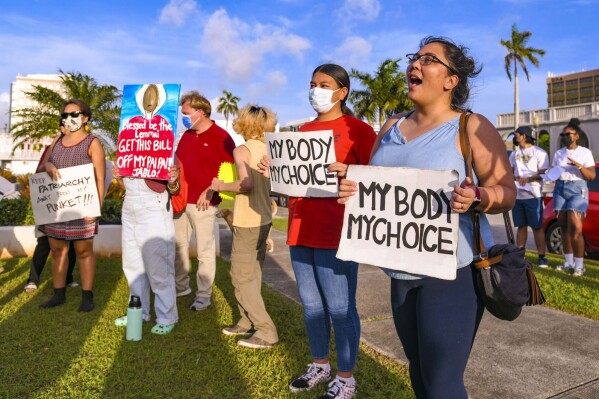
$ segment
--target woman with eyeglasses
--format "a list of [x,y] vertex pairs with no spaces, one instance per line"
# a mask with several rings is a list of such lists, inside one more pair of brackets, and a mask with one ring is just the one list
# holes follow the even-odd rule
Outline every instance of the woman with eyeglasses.
[[[475,182],[466,176],[466,165],[460,149],[459,120],[469,96],[469,79],[475,77],[480,71],[464,46],[456,45],[451,39],[430,36],[422,39],[418,53],[406,55],[409,63],[406,72],[408,95],[414,104],[414,110],[393,116],[383,125],[373,149],[370,165],[458,171],[460,184],[454,186],[450,205],[453,211],[459,214],[459,232],[457,247],[457,275],[455,280],[445,280],[393,270],[385,270],[391,278],[391,304],[396,329],[409,362],[409,368],[412,385],[417,398],[468,398],[463,378],[472,345],[484,308],[476,283],[474,264],[473,226],[470,213],[475,210],[481,212],[481,234],[487,249],[493,245],[492,231],[484,213],[497,213],[511,209],[515,202],[516,192],[512,172],[503,142],[494,126],[483,115],[471,114],[467,126],[467,134],[471,145]],[[356,192],[357,183],[344,179],[340,184],[340,203]]]
[[[72,221],[53,223],[40,226],[40,230],[46,234],[49,238],[52,260],[52,272],[54,295],[47,301],[40,305],[43,308],[49,308],[64,304],[66,300],[65,289],[65,276],[67,269],[67,263],[69,244],[73,242],[80,269],[82,292],[82,301],[78,310],[82,312],[88,312],[94,309],[93,292],[93,287],[95,276],[96,262],[93,250],[93,238],[98,232],[98,217],[85,217]],[[105,153],[100,141],[94,136],[87,133],[87,126],[92,116],[90,107],[83,101],[76,99],[69,99],[63,109],[61,116],[66,134],[56,139],[42,161],[44,169],[53,180],[60,178],[60,169],[93,163],[95,177],[100,207],[103,201],[105,178]]]
[[261,174],[258,168],[259,161],[267,154],[264,139],[264,132],[274,132],[277,122],[276,115],[267,108],[254,105],[246,105],[239,112],[233,124],[233,129],[247,140],[232,151],[237,171],[237,179],[229,184],[214,177],[210,188],[213,193],[223,191],[236,193],[233,211],[233,237],[230,273],[240,314],[240,318],[234,326],[223,328],[222,333],[229,336],[246,336],[237,342],[239,346],[257,349],[269,349],[279,341],[277,330],[267,311],[261,294],[262,276],[262,268],[266,253],[266,243],[272,223],[272,213],[270,195],[270,180]]
[[592,152],[588,149],[577,144],[582,132],[578,118],[572,118],[560,134],[562,147],[554,155],[552,166],[563,168],[560,177],[556,182],[553,194],[554,208],[558,216],[558,222],[560,227],[565,264],[557,266],[557,270],[573,271],[574,276],[581,276],[586,272],[583,264],[585,243],[582,233],[582,228],[589,202],[587,181],[594,180],[596,176],[595,164]]
[[[331,367],[329,363],[329,347],[332,322],[337,352],[337,374],[321,399],[343,398],[348,399],[354,397],[357,387],[353,374],[359,347],[360,323],[356,305],[356,294],[358,274],[358,264],[350,261],[342,261],[336,257],[342,231],[344,208],[335,198],[305,198],[289,197],[289,225],[287,242],[304,312],[304,317],[313,360],[304,374],[294,379],[290,385],[291,391],[297,392],[309,390],[331,378]],[[315,120],[302,126],[300,132],[332,130],[335,138],[334,143],[337,163],[330,166],[329,171],[339,171],[339,165],[357,164],[366,166],[376,136],[371,126],[354,117],[346,102],[350,92],[350,77],[343,67],[333,64],[324,64],[314,70],[310,84],[309,100],[317,115]],[[264,171],[268,169],[269,161],[265,158],[261,166]]]

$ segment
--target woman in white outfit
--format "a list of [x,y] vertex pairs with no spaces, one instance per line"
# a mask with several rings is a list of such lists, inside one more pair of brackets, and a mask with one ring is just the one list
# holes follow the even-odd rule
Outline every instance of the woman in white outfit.
[[[173,166],[170,171],[171,181],[167,183],[166,181],[126,177],[120,177],[118,169],[115,165],[112,174],[126,192],[122,210],[122,256],[123,270],[128,281],[131,296],[137,296],[141,298],[144,321],[150,321],[150,289],[155,295],[154,305],[157,323],[150,331],[155,334],[162,335],[170,333],[174,328],[178,320],[174,272],[175,243],[173,217],[168,194],[176,194],[179,189],[179,166]],[[124,316],[115,320],[116,326],[125,326],[128,319]]]

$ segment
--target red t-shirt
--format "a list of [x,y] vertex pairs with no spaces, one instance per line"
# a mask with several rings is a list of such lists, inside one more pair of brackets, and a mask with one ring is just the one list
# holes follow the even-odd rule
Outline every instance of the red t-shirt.
[[[333,249],[338,248],[343,223],[344,205],[337,203],[337,198],[305,198],[289,197],[288,205],[289,213],[288,245],[300,245],[314,248]],[[344,115],[332,121],[320,122],[315,120],[304,125],[300,128],[301,132],[324,130],[333,130],[336,161],[349,165],[354,164],[365,165],[369,163],[370,155],[376,136],[372,127],[364,122],[349,115]]]
[[[214,177],[217,177],[220,165],[224,162],[234,162],[233,151],[235,144],[228,132],[214,123],[209,129],[202,133],[198,134],[193,130],[187,130],[181,138],[176,151],[176,154],[185,169],[185,180],[188,185],[188,189],[187,204],[196,204],[200,195],[206,188],[210,186]],[[220,196],[214,195],[210,204],[217,206],[221,201]]]

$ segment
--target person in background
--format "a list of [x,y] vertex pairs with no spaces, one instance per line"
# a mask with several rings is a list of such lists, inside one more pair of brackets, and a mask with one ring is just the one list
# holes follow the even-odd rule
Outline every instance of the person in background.
[[557,266],[557,270],[573,271],[575,276],[581,276],[585,273],[584,262],[584,249],[585,245],[582,233],[582,229],[589,202],[589,196],[587,182],[596,178],[595,163],[591,151],[587,148],[577,145],[579,139],[582,132],[580,128],[580,121],[573,117],[560,134],[562,147],[554,155],[552,167],[561,167],[563,171],[555,184],[553,195],[554,209],[557,212],[561,233],[565,264]]
[[538,267],[547,269],[548,263],[545,253],[545,238],[542,228],[543,201],[542,184],[543,180],[541,176],[549,167],[549,158],[547,152],[535,145],[536,139],[531,128],[527,126],[520,126],[514,133],[514,143],[518,145],[518,149],[512,152],[509,159],[517,183],[516,186],[518,190],[516,202],[512,212],[513,221],[517,229],[516,242],[519,247],[525,248],[527,240],[527,228],[531,227],[538,253]]
[[223,334],[232,336],[252,334],[251,337],[242,339],[237,342],[240,346],[259,349],[268,349],[279,341],[277,330],[265,307],[261,292],[263,264],[266,252],[266,242],[272,223],[272,213],[270,195],[270,180],[261,174],[258,168],[259,161],[267,154],[264,139],[264,132],[274,132],[277,122],[276,115],[267,108],[254,105],[247,105],[239,111],[233,125],[234,130],[245,139],[245,143],[235,148],[233,154],[237,171],[237,180],[228,184],[214,177],[210,188],[214,192],[224,191],[238,193],[235,197],[233,216],[233,239],[231,257],[231,277],[240,314],[240,320],[233,326],[222,329]]
[[185,171],[185,177],[188,189],[187,205],[185,211],[174,216],[176,243],[175,276],[177,296],[183,296],[191,293],[189,274],[190,270],[189,246],[192,230],[195,234],[197,246],[198,268],[196,275],[197,289],[194,302],[190,306],[191,310],[202,311],[211,305],[212,285],[214,281],[216,268],[216,253],[214,231],[215,214],[221,199],[219,195],[207,196],[213,179],[217,176],[220,165],[225,162],[234,162],[233,151],[235,144],[230,135],[210,118],[212,104],[195,90],[182,95],[180,102],[183,124],[187,129],[183,134],[179,142],[176,153]]
[[[125,177],[121,177],[117,165],[113,166],[112,175],[118,182],[125,194],[122,211],[122,258],[123,270],[128,282],[131,296],[137,296],[141,299],[143,318],[146,322],[150,320],[150,291],[154,293],[154,307],[156,315],[156,324],[150,331],[158,335],[165,335],[172,332],[178,320],[174,274],[175,244],[173,216],[169,196],[177,194],[180,188],[179,177],[179,168],[176,163],[170,170],[170,181]],[[127,326],[127,315],[115,319],[116,326]]]
[[[481,213],[481,235],[487,249],[493,245],[492,231],[485,213],[499,213],[512,209],[516,196],[514,178],[503,142],[494,126],[483,115],[471,114],[466,130],[471,146],[475,181],[466,176],[466,165],[460,149],[459,121],[470,93],[469,79],[481,72],[463,46],[456,45],[451,39],[430,36],[422,39],[418,53],[406,55],[409,63],[406,72],[408,95],[416,108],[412,111],[392,116],[382,127],[373,149],[371,165],[380,166],[448,170],[456,170],[461,183],[454,186],[450,205],[453,211],[459,214],[459,228],[457,248],[457,275],[455,280],[444,280],[392,270],[385,270],[391,278],[391,306],[396,329],[408,360],[411,383],[417,398],[441,398],[468,399],[463,378],[473,342],[484,310],[484,306],[476,282],[476,271],[474,264],[473,224],[470,213],[475,210]],[[344,179],[340,186],[340,203],[357,191],[357,183]]]
[[[358,274],[358,263],[339,260],[336,255],[341,236],[344,208],[335,198],[305,198],[289,197],[289,225],[287,242],[302,304],[304,309],[304,318],[313,360],[304,374],[294,379],[290,385],[290,390],[294,392],[309,390],[330,379],[331,373],[329,346],[332,322],[337,352],[337,374],[320,399],[353,398],[358,388],[353,373],[356,364],[360,335],[360,321],[356,305],[356,294]],[[333,64],[322,64],[314,70],[310,84],[309,100],[318,117],[301,127],[300,132],[327,130],[333,131],[336,158],[337,162],[329,167],[329,171],[337,171],[338,165],[367,164],[376,135],[372,127],[355,117],[346,105],[350,90],[350,77],[343,67]],[[261,163],[261,170],[267,173],[270,162],[266,156]]]
[[[73,241],[80,269],[82,292],[82,301],[78,310],[82,312],[88,312],[94,309],[93,292],[93,286],[95,277],[96,261],[93,249],[93,237],[98,233],[98,217],[85,217],[72,221],[53,223],[40,226],[40,230],[48,236],[52,254],[52,271],[54,294],[51,299],[41,304],[41,308],[49,308],[64,304],[66,300],[65,276],[67,269],[67,257],[69,243]],[[53,143],[51,148],[43,159],[44,169],[54,181],[60,178],[60,169],[92,163],[93,166],[100,208],[103,203],[105,174],[105,152],[99,140],[94,136],[87,133],[87,125],[92,116],[90,107],[83,101],[76,99],[70,99],[66,104],[61,114],[66,131],[65,135],[56,139]]]
[[[38,287],[40,283],[42,273],[51,250],[48,237],[36,228],[34,232],[37,239],[37,243],[33,253],[29,276],[26,284],[23,290],[29,293],[34,292]],[[73,273],[76,262],[76,253],[72,241],[69,246],[68,257],[68,265],[65,283],[67,287],[80,287],[73,277]],[[36,173],[43,172],[43,167],[42,162],[50,147],[46,145],[36,169]],[[60,124],[61,138],[66,133],[62,118]]]

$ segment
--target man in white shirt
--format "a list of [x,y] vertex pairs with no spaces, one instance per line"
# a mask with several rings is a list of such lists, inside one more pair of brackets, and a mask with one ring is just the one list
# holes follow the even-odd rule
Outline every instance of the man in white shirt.
[[527,229],[531,226],[538,253],[538,267],[543,268],[549,267],[545,254],[545,239],[542,229],[543,196],[542,191],[542,179],[540,175],[549,168],[549,160],[547,152],[534,144],[536,140],[530,127],[521,125],[514,133],[514,144],[518,145],[518,149],[511,153],[510,160],[516,181],[516,186],[518,190],[516,202],[512,212],[513,221],[517,229],[516,242],[519,247],[525,247],[527,239]]

